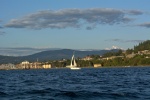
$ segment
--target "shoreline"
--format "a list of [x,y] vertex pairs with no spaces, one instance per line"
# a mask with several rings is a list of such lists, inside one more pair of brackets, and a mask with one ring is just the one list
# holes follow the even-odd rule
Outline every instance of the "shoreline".
[[[150,67],[150,65],[143,66],[141,65],[139,66],[109,66],[95,67],[79,67],[82,69],[90,68],[94,69],[105,68],[139,68],[146,67]],[[2,70],[6,70],[4,71],[9,70],[45,70],[58,69],[69,69],[71,68],[63,67],[57,67],[55,68],[50,68],[44,69],[44,68],[30,69],[16,69],[18,68],[14,69],[0,69],[0,72]]]

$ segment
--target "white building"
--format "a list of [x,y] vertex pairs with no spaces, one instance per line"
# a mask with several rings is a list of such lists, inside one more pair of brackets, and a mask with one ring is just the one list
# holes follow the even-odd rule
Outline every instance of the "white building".
[[46,64],[42,65],[43,68],[46,69],[51,68],[51,64]]

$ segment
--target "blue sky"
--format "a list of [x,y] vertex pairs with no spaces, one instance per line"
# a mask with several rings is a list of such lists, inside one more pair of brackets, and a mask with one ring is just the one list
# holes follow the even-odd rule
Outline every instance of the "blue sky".
[[20,0],[0,0],[0,48],[41,48],[39,49],[46,48],[57,48],[80,49],[105,49],[112,48],[112,46],[122,48],[124,49],[131,48],[136,45],[140,42],[150,39],[150,0],[79,0]]

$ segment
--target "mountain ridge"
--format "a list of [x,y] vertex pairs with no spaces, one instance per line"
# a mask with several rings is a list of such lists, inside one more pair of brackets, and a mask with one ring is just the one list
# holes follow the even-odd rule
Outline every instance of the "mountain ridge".
[[64,49],[59,49],[61,50],[53,50],[41,51],[41,52],[26,56],[20,56],[16,57],[12,56],[2,56],[1,54],[0,59],[0,64],[5,63],[19,63],[25,60],[27,60],[31,62],[38,61],[36,60],[41,61],[55,60],[66,59],[71,59],[71,57],[73,53],[74,52],[75,52],[75,56],[76,58],[80,58],[84,57],[88,55],[102,55],[108,52],[117,52],[118,50],[119,49],[105,50],[89,50],[91,51],[86,50],[82,51],[82,50]]

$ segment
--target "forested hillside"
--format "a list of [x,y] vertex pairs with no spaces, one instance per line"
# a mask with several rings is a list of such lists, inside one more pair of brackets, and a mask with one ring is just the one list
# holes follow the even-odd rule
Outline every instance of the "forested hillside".
[[127,49],[126,52],[128,54],[130,54],[134,52],[135,53],[139,52],[137,51],[150,50],[150,40],[148,40],[143,42],[142,42],[135,46],[134,45],[134,49]]
[[138,44],[140,45],[134,46],[134,50],[135,52],[145,50],[150,50],[150,40],[146,40],[148,41],[145,41]]

